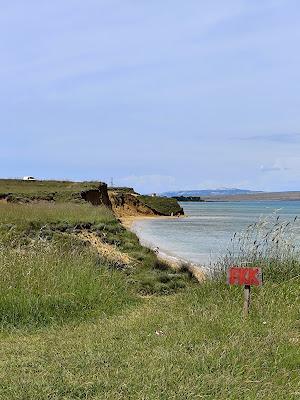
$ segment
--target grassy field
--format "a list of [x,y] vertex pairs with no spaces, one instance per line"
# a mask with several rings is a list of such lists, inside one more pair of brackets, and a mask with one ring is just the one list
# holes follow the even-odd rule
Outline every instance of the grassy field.
[[283,283],[280,287],[268,284],[261,290],[254,293],[251,315],[247,321],[241,319],[242,290],[210,283],[176,295],[144,298],[134,306],[119,307],[119,313],[104,315],[95,320],[38,330],[33,333],[21,330],[8,334],[3,332],[1,336],[1,399],[167,399],[299,399],[299,370],[300,366],[299,337],[299,281]]
[[29,181],[25,181],[18,179],[0,179],[0,193],[35,193],[44,192],[49,193],[59,191],[68,191],[72,192],[76,191],[79,192],[85,189],[94,188],[98,186],[100,182],[77,182],[67,181],[45,180]]
[[[253,290],[251,312],[246,321],[242,317],[243,294],[241,287],[227,287],[222,272],[225,264],[232,261],[232,252],[220,261],[220,273],[216,279],[198,285],[186,273],[170,271],[152,252],[140,246],[135,236],[120,226],[111,212],[105,208],[71,204],[50,204],[30,205],[0,204],[0,399],[39,399],[167,399],[300,399],[300,303],[299,299],[300,267],[283,238],[271,248],[259,248],[252,261],[259,255],[265,260],[272,255],[272,264],[265,263],[266,280],[264,286]],[[115,265],[78,237],[78,232],[86,231],[130,257],[130,265]],[[257,226],[243,236],[242,249],[247,249]],[[278,258],[280,248],[292,255],[290,259]],[[270,238],[278,232],[277,225],[270,233]],[[263,238],[263,227],[259,226],[260,231]],[[285,265],[281,272],[279,265]]]
[[74,201],[80,201],[81,199],[80,192],[85,190],[98,188],[101,183],[99,182],[83,182],[61,181],[49,180],[25,181],[17,179],[0,179],[0,197],[10,193],[11,201],[17,202],[24,201],[39,200],[64,202],[73,200]]

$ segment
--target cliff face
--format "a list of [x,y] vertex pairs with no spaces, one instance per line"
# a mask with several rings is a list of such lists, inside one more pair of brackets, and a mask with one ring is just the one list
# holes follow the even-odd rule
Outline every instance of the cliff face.
[[123,217],[143,215],[147,216],[164,215],[149,207],[139,200],[138,196],[129,193],[125,193],[113,191],[109,191],[109,196],[112,207],[112,209],[116,216],[120,218]]
[[89,202],[95,206],[104,205],[110,208],[112,207],[111,201],[110,201],[108,193],[107,186],[105,183],[100,183],[98,187],[99,188],[85,190],[81,192],[81,196],[84,200]]
[[49,202],[53,203],[76,202],[76,203],[86,201],[96,206],[104,205],[112,209],[117,217],[138,216],[153,216],[157,215],[165,216],[172,215],[174,216],[183,214],[183,211],[175,199],[169,199],[160,197],[142,196],[137,193],[131,188],[108,188],[106,184],[98,181],[86,182],[52,181],[40,181],[0,180],[0,202],[29,203]]
[[143,196],[122,191],[114,190],[109,190],[108,192],[111,204],[112,204],[112,209],[117,217],[142,216],[177,216],[184,215],[184,212],[182,208],[175,199],[162,198],[160,197]]

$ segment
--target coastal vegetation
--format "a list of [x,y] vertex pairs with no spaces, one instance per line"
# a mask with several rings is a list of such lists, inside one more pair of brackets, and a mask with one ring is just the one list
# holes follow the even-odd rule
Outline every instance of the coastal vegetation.
[[133,294],[169,294],[190,284],[188,274],[184,272],[169,271],[163,261],[159,261],[152,251],[141,246],[136,236],[122,227],[107,207],[97,207],[87,204],[36,204],[24,205],[7,203],[0,205],[0,267],[1,271],[0,288],[0,327],[14,326],[33,324],[41,325],[53,322],[59,322],[92,314],[104,313],[106,305],[117,308],[124,297],[129,301]]
[[140,199],[147,205],[158,212],[163,215],[171,216],[172,215],[182,215],[183,213],[183,209],[178,203],[176,199],[164,197],[154,196],[149,196],[143,195],[145,196],[140,196]]
[[204,201],[201,197],[197,196],[174,196],[171,198],[173,198],[179,202],[204,202]]
[[38,203],[43,202],[62,203],[66,202],[81,203],[90,202],[95,205],[103,204],[113,209],[114,213],[119,217],[142,214],[140,215],[179,215],[183,214],[183,210],[175,199],[164,198],[157,196],[142,196],[135,192],[133,188],[123,187],[107,187],[106,183],[95,181],[76,182],[68,181],[42,180],[26,181],[15,179],[0,179],[0,201],[12,203]]
[[[199,285],[183,265],[182,270],[172,270],[165,262],[158,260],[154,252],[141,246],[136,236],[121,225],[110,208],[86,203],[62,202],[44,202],[25,204],[2,202],[0,206],[0,399],[163,399],[293,399],[299,398],[300,348],[299,292],[300,276],[299,255],[293,241],[293,224],[279,220],[276,216],[255,222],[244,231],[234,236],[226,254],[218,262],[218,273]],[[233,262],[242,262],[252,265],[258,262],[264,267],[265,281],[263,287],[253,289],[250,314],[246,320],[242,318],[243,288],[226,286],[224,275],[226,268]]]
[[290,278],[292,279],[300,273],[300,256],[295,233],[296,228],[295,224],[298,218],[296,215],[293,220],[285,220],[275,213],[260,218],[248,226],[244,231],[235,233],[231,239],[227,251],[214,265],[214,275],[225,274],[229,266],[234,265],[255,266],[259,265],[262,269],[267,281],[274,280],[272,281],[280,282]]
[[25,181],[17,179],[0,179],[0,199],[5,199],[11,202],[21,203],[19,202],[28,203],[34,201],[43,201],[70,202],[68,201],[78,202],[82,201],[81,193],[85,191],[99,189],[99,187],[106,187],[105,184],[98,182],[77,182],[67,181],[45,180]]

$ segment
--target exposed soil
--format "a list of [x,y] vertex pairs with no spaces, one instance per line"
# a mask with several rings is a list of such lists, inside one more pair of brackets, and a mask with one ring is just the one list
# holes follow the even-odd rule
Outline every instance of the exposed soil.
[[100,255],[109,261],[117,266],[121,267],[125,267],[133,265],[133,261],[130,256],[126,253],[122,252],[113,245],[106,243],[102,242],[100,238],[94,233],[92,233],[87,231],[83,231],[75,235],[84,241],[89,243],[98,253]]
[[132,194],[109,191],[109,197],[112,205],[112,209],[116,216],[119,218],[138,216],[152,216],[161,215],[161,214],[147,206],[139,200],[137,196]]

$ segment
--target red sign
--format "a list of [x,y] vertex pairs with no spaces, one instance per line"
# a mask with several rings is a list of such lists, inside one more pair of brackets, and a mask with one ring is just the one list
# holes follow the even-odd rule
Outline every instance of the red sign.
[[256,267],[252,268],[243,267],[239,267],[233,266],[235,267],[230,267],[227,271],[227,283],[231,285],[260,286],[262,285],[262,273],[261,268]]

